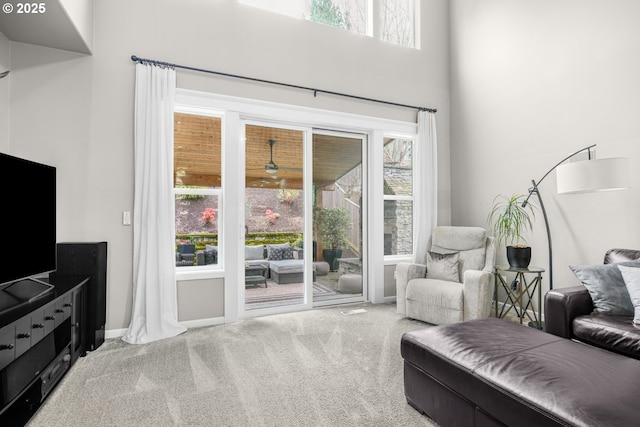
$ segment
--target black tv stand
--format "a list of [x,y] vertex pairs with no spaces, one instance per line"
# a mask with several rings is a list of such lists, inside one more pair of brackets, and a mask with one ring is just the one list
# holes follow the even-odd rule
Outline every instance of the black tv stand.
[[5,313],[13,310],[22,305],[32,302],[52,290],[55,287],[41,279],[35,278],[28,278],[15,281],[0,288],[0,316]]
[[[25,289],[18,287],[8,294],[17,299],[18,303],[11,307],[7,307],[0,311],[0,426],[24,426],[75,361],[85,353],[83,325],[85,316],[86,298],[85,286],[89,277],[75,276],[56,277],[52,275],[51,279],[39,279],[34,282],[24,282]],[[53,286],[50,290],[41,291],[48,286]],[[35,283],[39,286],[31,287]]]

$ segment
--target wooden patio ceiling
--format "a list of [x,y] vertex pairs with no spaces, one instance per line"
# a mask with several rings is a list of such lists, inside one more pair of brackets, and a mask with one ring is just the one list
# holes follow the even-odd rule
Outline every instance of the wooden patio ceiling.
[[[304,133],[300,131],[250,125],[246,126],[246,185],[251,187],[300,189],[302,187],[303,141]],[[174,167],[176,174],[174,178],[177,184],[193,186],[219,186],[221,182],[221,118],[176,113],[174,121],[174,142],[175,146]],[[362,162],[360,139],[316,134],[313,137],[313,182],[317,188],[328,188],[339,178]],[[274,140],[273,151],[273,162],[279,167],[276,178],[265,171],[265,166],[270,160],[270,149],[269,140]]]

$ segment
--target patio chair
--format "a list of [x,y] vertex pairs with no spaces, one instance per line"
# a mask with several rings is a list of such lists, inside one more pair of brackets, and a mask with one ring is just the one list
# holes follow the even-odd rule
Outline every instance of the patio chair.
[[195,244],[178,244],[177,248],[176,259],[176,266],[190,266],[194,265],[195,253]]

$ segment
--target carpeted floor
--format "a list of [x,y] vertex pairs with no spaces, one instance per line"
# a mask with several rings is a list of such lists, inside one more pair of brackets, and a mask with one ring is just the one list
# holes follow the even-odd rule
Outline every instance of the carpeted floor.
[[30,422],[28,427],[87,426],[333,426],[436,426],[433,422],[410,407],[404,398],[402,360],[400,353],[400,338],[404,332],[426,327],[423,323],[403,318],[395,313],[395,304],[374,305],[363,303],[243,320],[234,324],[189,330],[180,336],[144,345],[130,345],[116,339],[107,341],[97,350],[80,359]]

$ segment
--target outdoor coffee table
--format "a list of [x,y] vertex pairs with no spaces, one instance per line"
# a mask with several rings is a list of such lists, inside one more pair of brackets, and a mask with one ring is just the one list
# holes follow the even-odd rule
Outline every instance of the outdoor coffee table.
[[256,267],[250,267],[245,269],[245,287],[252,286],[257,286],[264,283],[265,288],[268,287],[267,280],[265,276],[266,268],[258,266]]

